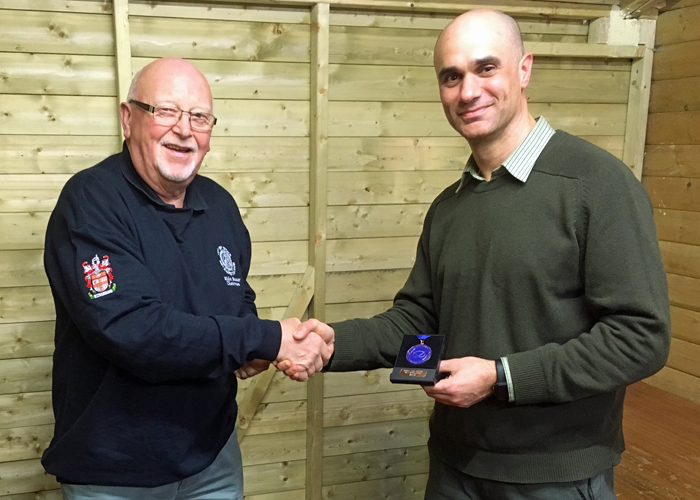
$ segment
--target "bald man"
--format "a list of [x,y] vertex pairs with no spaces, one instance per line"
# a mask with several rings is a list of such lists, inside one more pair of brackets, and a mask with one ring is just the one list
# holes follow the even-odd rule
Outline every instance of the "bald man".
[[262,359],[264,364],[291,356],[304,366],[302,379],[320,369],[330,356],[330,350],[318,336],[301,341],[291,338],[299,320],[273,321],[258,319],[253,291],[247,282],[252,246],[235,201],[221,186],[197,173],[208,150],[214,124],[212,95],[206,79],[193,65],[181,59],[160,59],[144,67],[134,78],[126,102],[119,107],[125,140],[123,151],[72,177],[65,185],[48,225],[45,248],[45,266],[57,310],[53,380],[54,436],[41,461],[46,470],[61,481],[64,497],[70,500],[97,499],[194,499],[227,500],[243,498],[241,455],[234,429],[237,417],[235,372],[251,359]]
[[[667,288],[648,196],[628,168],[613,156],[530,115],[525,92],[532,72],[532,54],[525,53],[516,21],[500,12],[478,9],[458,17],[444,29],[435,46],[434,60],[441,100],[448,122],[469,142],[472,152],[461,179],[439,195],[427,212],[413,270],[391,309],[370,319],[353,320],[327,325],[312,319],[298,327],[298,339],[314,331],[336,348],[328,370],[343,371],[393,366],[404,334],[441,334],[447,341],[440,371],[449,376],[424,391],[436,401],[430,424],[430,470],[425,499],[546,499],[557,500],[614,499],[613,470],[624,448],[621,423],[625,387],[656,372],[665,364],[670,344]],[[277,365],[294,379],[296,367],[285,361]]]

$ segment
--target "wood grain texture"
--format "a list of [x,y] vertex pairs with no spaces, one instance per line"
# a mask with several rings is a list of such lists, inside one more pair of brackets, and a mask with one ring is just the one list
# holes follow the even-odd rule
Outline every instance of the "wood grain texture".
[[306,436],[304,431],[293,431],[291,432],[283,432],[270,435],[259,435],[249,436],[240,442],[243,463],[247,466],[299,460],[304,460],[306,457]]
[[654,377],[647,383],[638,383],[628,387],[625,405],[623,425],[627,450],[623,453],[621,465],[615,469],[615,482],[618,499],[625,500],[647,499],[654,500],[690,500],[700,497],[700,479],[697,474],[697,464],[700,459],[700,433],[696,424],[700,418],[700,407],[651,385],[656,383]]
[[700,183],[699,179],[676,177],[645,177],[643,181],[644,186],[647,190],[655,207],[681,210],[700,211]]
[[[300,383],[293,381],[287,377],[281,372],[277,372],[273,377],[268,389],[265,394],[262,401],[264,403],[268,403],[305,400],[307,392],[306,389],[306,384]],[[254,379],[238,380],[238,387],[236,399],[239,404],[244,398]]]
[[115,73],[115,58],[109,56],[48,54],[0,52],[0,94],[32,94],[98,96],[116,96]]
[[42,322],[32,322],[0,324],[0,359],[18,359],[31,357],[52,356],[54,349],[54,339],[55,321],[44,321]]
[[461,137],[333,137],[329,139],[329,171],[384,171],[395,170],[399,171],[414,170],[463,170],[470,153],[469,144]]
[[331,427],[324,430],[323,443],[323,453],[325,457],[394,449],[425,446],[429,436],[428,423],[424,418],[414,420],[400,421],[388,423],[379,423],[354,426]]
[[689,308],[700,311],[700,279],[668,273],[667,278],[669,289],[669,297],[672,305]]
[[324,407],[324,427],[340,426],[408,419],[427,418],[432,410],[434,401],[426,396],[423,391],[401,391],[330,398],[325,398]]
[[695,41],[683,42],[675,44],[659,46],[655,54],[653,69],[653,80],[660,80],[684,78],[689,77],[700,76],[700,39]]
[[108,156],[121,150],[121,144],[116,133],[111,136],[73,136],[61,135],[49,136],[25,135],[0,135],[0,174],[13,173],[29,174],[34,173],[74,173],[94,165],[98,163]]
[[671,341],[671,348],[668,360],[666,366],[695,377],[700,377],[700,365],[697,361],[700,357],[700,344],[686,341],[681,339],[673,338]]
[[688,400],[697,405],[700,405],[700,389],[697,383],[697,377],[682,372],[669,367],[661,368],[663,369],[651,377],[645,380],[648,384],[658,388],[672,395]]
[[[255,61],[199,60],[191,61],[205,76],[209,83],[214,99],[246,99],[309,100],[309,68],[307,63]],[[138,70],[156,58],[137,57],[132,59],[134,72]]]
[[131,16],[130,21],[132,40],[132,54],[137,57],[180,57],[188,59],[210,59],[252,61],[309,62],[309,25],[273,23],[263,23],[244,21],[223,21],[207,19],[189,19],[142,17]]
[[411,475],[382,479],[339,484],[328,486],[323,489],[324,498],[332,498],[335,500],[422,500],[424,497],[425,485],[427,481],[427,474],[416,474]]
[[389,377],[391,370],[390,368],[364,371],[343,372],[334,373],[330,372],[324,375],[324,380],[325,386],[324,393],[325,397],[332,398],[347,396],[353,396],[365,394],[371,395],[379,393],[405,391],[413,391],[416,398],[421,398],[422,394],[422,388],[407,384],[404,385],[391,383]]
[[408,475],[427,473],[428,469],[428,452],[426,446],[403,448],[328,457],[323,458],[323,486],[338,484],[373,480],[390,477],[400,477]]
[[360,238],[329,241],[328,246],[329,256],[327,266],[328,272],[380,270],[384,269],[389,270],[405,268],[411,269],[415,260],[416,248],[418,237],[395,237],[393,238]]
[[420,236],[424,218],[429,208],[429,204],[408,204],[400,205],[368,205],[334,206],[328,208],[328,239],[337,239]]
[[700,246],[664,241],[659,241],[662,258],[667,272],[673,274],[695,278],[700,278]]
[[409,273],[408,269],[391,270],[369,271],[338,273],[327,273],[327,286],[326,303],[342,303],[363,301],[392,300],[397,292],[405,283]]
[[390,300],[383,301],[361,302],[337,304],[327,304],[327,322],[333,322],[342,321],[347,319],[362,318],[367,318],[385,311],[390,308],[394,301]]
[[294,9],[288,8],[276,8],[264,9],[243,5],[229,4],[231,5],[206,3],[201,5],[191,4],[182,5],[160,2],[138,3],[134,2],[130,7],[131,14],[135,16],[146,16],[158,18],[169,18],[241,21],[310,24],[310,15],[308,9],[298,8]]
[[461,173],[456,171],[390,171],[388,172],[330,172],[328,180],[329,202],[330,206],[405,204],[430,204],[440,192],[461,178]]
[[696,178],[700,178],[700,145],[647,145],[646,151],[645,170],[645,176],[666,176]]
[[28,427],[21,427],[10,429],[4,429],[0,430],[0,462],[6,462],[18,460],[25,460],[41,458],[42,453],[48,446],[53,435],[54,425],[51,424]]
[[0,429],[12,429],[22,427],[51,424],[55,423],[51,405],[51,394],[48,390],[44,392],[38,392],[4,395],[0,395]]
[[664,209],[654,209],[654,219],[657,231],[657,235],[660,240],[696,245],[700,245],[700,212]]
[[246,466],[243,467],[244,482],[246,495],[253,495],[283,491],[293,490],[297,490],[304,487],[305,474],[304,469],[305,460],[295,460],[265,464]]
[[0,394],[16,394],[30,392],[38,392],[51,390],[52,371],[52,357],[43,357],[16,359],[8,359],[0,360],[0,371],[3,375],[0,379]]
[[4,10],[0,16],[0,51],[9,52],[99,55],[114,55],[114,41],[111,16],[95,14]]
[[0,463],[0,495],[9,495],[54,489],[59,486],[54,477],[44,471],[39,459],[31,459],[4,463]]
[[700,40],[700,34],[697,27],[700,26],[700,4],[683,8],[661,13],[657,20],[657,33],[655,41],[656,45],[667,45],[682,42]]
[[700,76],[691,77],[667,80],[661,80],[654,82],[651,88],[651,97],[649,110],[651,113],[693,111],[700,111],[700,96],[697,90],[700,86]]
[[696,345],[700,345],[700,312],[694,311],[679,307],[671,306],[671,321],[673,337]]

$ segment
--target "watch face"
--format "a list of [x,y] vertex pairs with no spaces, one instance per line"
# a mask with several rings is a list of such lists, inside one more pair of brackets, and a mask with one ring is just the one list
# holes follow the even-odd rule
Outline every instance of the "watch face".
[[498,383],[493,386],[494,392],[494,397],[499,400],[504,401],[508,401],[509,397],[507,383]]

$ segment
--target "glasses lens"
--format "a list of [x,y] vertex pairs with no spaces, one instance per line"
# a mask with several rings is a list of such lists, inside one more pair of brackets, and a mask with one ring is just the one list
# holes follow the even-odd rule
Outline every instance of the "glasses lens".
[[154,116],[159,123],[165,125],[174,125],[179,120],[180,114],[180,110],[176,108],[164,107],[156,107],[154,111]]
[[214,116],[204,113],[190,113],[190,124],[193,129],[202,131],[206,131],[211,130],[214,120]]
[[177,108],[167,107],[163,107],[157,106],[155,109],[153,114],[157,122],[162,125],[169,126],[175,125],[179,120],[182,113],[188,114],[191,128],[198,131],[210,131],[213,127],[215,119],[212,115],[206,113],[190,112],[184,112]]

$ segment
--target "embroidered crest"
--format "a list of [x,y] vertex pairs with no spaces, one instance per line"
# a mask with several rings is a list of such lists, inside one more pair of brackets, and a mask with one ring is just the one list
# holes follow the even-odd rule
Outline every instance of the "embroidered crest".
[[113,281],[113,275],[108,255],[103,256],[101,261],[97,254],[92,259],[90,264],[85,260],[82,265],[87,288],[89,289],[88,296],[91,299],[95,299],[105,295],[113,293],[116,289],[116,285]]
[[240,286],[240,278],[234,277],[236,270],[236,264],[232,259],[231,254],[226,247],[220,245],[217,249],[217,253],[219,257],[219,262],[223,269],[229,276],[224,276],[224,280],[225,280],[228,286]]

